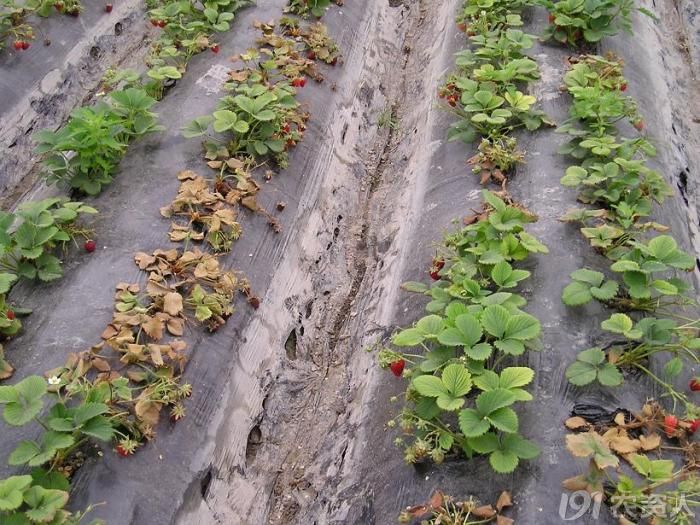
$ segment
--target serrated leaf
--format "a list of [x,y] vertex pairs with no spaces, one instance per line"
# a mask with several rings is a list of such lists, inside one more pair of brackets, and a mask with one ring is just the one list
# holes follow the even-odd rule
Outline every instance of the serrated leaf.
[[465,395],[470,391],[472,386],[471,375],[463,365],[457,364],[450,364],[443,370],[442,377],[442,382],[449,392],[455,397],[460,397]]
[[489,462],[494,471],[498,473],[505,474],[513,472],[518,465],[519,461],[518,457],[513,452],[500,450],[495,450],[489,457]]
[[392,341],[394,345],[402,347],[411,346],[415,346],[423,342],[425,338],[424,334],[416,328],[410,328],[401,331],[393,336]]
[[511,315],[507,309],[500,305],[493,305],[485,308],[481,316],[481,323],[485,330],[491,335],[500,339],[505,332],[507,323],[511,316]]
[[460,411],[458,420],[460,429],[465,436],[469,438],[483,435],[490,429],[490,423],[483,418],[476,410],[468,408]]
[[514,433],[518,431],[519,424],[517,415],[513,409],[509,407],[503,407],[489,413],[487,417],[488,421],[497,429],[507,433]]
[[423,375],[414,378],[412,382],[413,386],[420,395],[428,397],[436,397],[450,393],[440,378],[430,375]]

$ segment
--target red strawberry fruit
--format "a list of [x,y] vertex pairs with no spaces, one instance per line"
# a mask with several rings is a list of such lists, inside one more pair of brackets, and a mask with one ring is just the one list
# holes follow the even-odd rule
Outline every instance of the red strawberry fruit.
[[671,437],[676,429],[678,422],[677,416],[672,415],[666,415],[664,419],[664,431],[668,437]]
[[211,51],[216,54],[217,53],[220,51],[220,47],[219,44],[215,44],[210,47]]
[[390,369],[393,374],[397,377],[401,377],[402,374],[405,366],[405,361],[402,359],[398,359],[400,360],[395,361],[390,364]]
[[166,27],[167,23],[165,20],[159,20],[158,23],[158,27],[162,28]]
[[693,434],[700,428],[700,419],[696,419],[692,421],[691,424],[689,431],[692,435]]
[[13,46],[15,50],[22,50],[23,48],[23,42],[19,40],[18,40],[13,43]]
[[313,50],[309,50],[307,53],[307,56],[309,60],[315,60],[316,58],[316,54]]
[[627,89],[627,83],[622,83],[620,87],[620,91],[625,92]]
[[454,95],[450,95],[447,99],[448,104],[452,107],[455,107],[457,104],[457,97]]
[[94,252],[96,248],[96,244],[94,240],[87,240],[84,244],[84,249],[89,253],[90,253]]
[[466,32],[467,28],[467,24],[463,22],[456,24],[458,25],[458,29],[462,32]]
[[23,41],[22,44],[22,49],[25,50],[29,49],[30,45],[30,43],[26,41]]
[[695,377],[689,382],[689,386],[690,390],[695,392],[700,391],[700,379],[699,377]]
[[12,320],[16,319],[15,318],[15,312],[12,310],[8,310],[6,313],[6,315],[7,319]]
[[113,5],[111,4],[106,4],[105,7],[105,12],[110,13],[111,13],[113,9]]
[[160,24],[158,24],[158,20],[154,19],[150,19],[150,22],[152,26],[156,27]]
[[119,456],[126,457],[127,457],[133,453],[134,452],[130,452],[127,448],[120,444],[115,448],[116,452]]
[[556,16],[552,14],[551,13],[548,17],[548,20],[550,24],[554,23]]
[[634,122],[633,125],[635,128],[636,129],[641,132],[644,128],[644,121],[640,119]]

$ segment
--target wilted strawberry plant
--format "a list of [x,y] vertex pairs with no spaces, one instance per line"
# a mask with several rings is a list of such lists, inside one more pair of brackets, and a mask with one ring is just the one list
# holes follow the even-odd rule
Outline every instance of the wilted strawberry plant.
[[460,501],[437,490],[431,497],[429,501],[421,505],[407,507],[399,516],[399,523],[411,523],[416,519],[421,519],[421,525],[473,525],[497,521],[497,525],[513,525],[513,520],[503,515],[504,510],[512,506],[511,494],[506,491],[502,492],[495,505],[481,505],[478,500],[473,497]]
[[[233,243],[241,235],[241,229],[236,219],[236,214],[233,208],[228,205],[227,197],[231,193],[232,188],[224,195],[216,190],[215,185],[190,171],[183,171],[177,175],[182,182],[176,198],[170,205],[161,209],[161,214],[167,218],[183,217],[187,220],[186,224],[172,222],[169,236],[172,241],[205,241],[217,252],[229,252]],[[236,200],[232,200],[230,204],[235,204]],[[222,184],[219,189],[224,189]]]
[[[384,349],[379,356],[381,366],[390,366],[396,375],[394,363],[402,363],[400,373],[411,381],[405,396],[406,406],[391,426],[399,425],[405,434],[416,434],[405,450],[406,462],[413,463],[431,458],[438,463],[455,450],[471,458],[474,454],[488,455],[492,468],[499,473],[512,472],[521,459],[530,459],[538,455],[538,447],[519,434],[519,424],[514,404],[533,399],[523,388],[532,381],[535,372],[525,367],[503,367],[510,357],[523,354],[527,348],[537,348],[541,329],[539,320],[519,309],[526,303],[522,297],[510,291],[530,275],[528,271],[513,268],[510,262],[524,259],[531,253],[546,253],[546,248],[522,228],[535,218],[516,206],[508,205],[494,194],[484,191],[485,209],[462,230],[446,238],[437,281],[430,288],[420,283],[406,283],[405,289],[433,297],[426,307],[430,315],[422,318],[412,327],[399,331],[390,340],[399,350]],[[408,352],[402,348],[416,348]]]
[[615,517],[624,525],[635,523],[664,523],[686,525],[694,522],[695,513],[700,505],[700,480],[697,475],[697,451],[691,440],[700,420],[681,422],[674,416],[666,412],[655,402],[647,402],[639,414],[623,411],[608,413],[594,407],[574,406],[575,415],[566,421],[567,428],[575,433],[567,435],[567,448],[575,458],[590,458],[588,471],[564,481],[563,486],[569,491],[588,491],[592,501],[607,504]]

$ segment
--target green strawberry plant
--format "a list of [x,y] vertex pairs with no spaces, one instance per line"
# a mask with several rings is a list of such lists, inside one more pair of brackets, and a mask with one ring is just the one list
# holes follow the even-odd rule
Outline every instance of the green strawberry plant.
[[523,25],[520,14],[521,10],[525,7],[534,5],[533,0],[465,0],[457,18],[457,22],[461,29],[469,35],[488,32],[495,32],[506,26],[514,27]]
[[320,19],[331,4],[331,0],[289,0],[289,5],[285,8],[285,12],[288,12],[303,16],[310,14]]
[[[562,300],[568,306],[582,306],[595,299],[614,311],[600,325],[613,339],[606,346],[584,349],[567,369],[566,377],[573,385],[582,386],[596,383],[604,387],[623,385],[625,371],[633,370],[643,373],[663,392],[662,397],[669,399],[674,412],[679,406],[684,412],[686,429],[696,430],[700,424],[700,409],[675,383],[686,367],[692,370],[700,363],[698,330],[700,321],[686,310],[697,311],[698,304],[688,285],[677,273],[694,271],[696,259],[681,249],[666,227],[647,219],[653,212],[653,206],[673,194],[661,175],[647,166],[647,158],[656,155],[656,149],[643,137],[619,139],[618,123],[627,120],[640,132],[644,127],[633,100],[621,94],[628,88],[622,73],[622,63],[611,54],[605,57],[583,56],[575,60],[565,78],[566,89],[572,97],[571,117],[557,130],[575,137],[559,151],[576,160],[561,180],[562,185],[579,188],[579,201],[597,208],[571,210],[561,220],[580,224],[582,233],[596,251],[606,256],[610,266],[609,274],[584,268],[571,272],[572,281],[563,289]],[[638,490],[631,479],[621,477],[617,495],[633,495]],[[677,416],[668,413],[665,417],[665,432],[669,437],[676,436]],[[594,470],[588,477],[587,486],[603,473]],[[649,463],[644,471],[633,462],[638,473],[643,475],[652,468]],[[662,370],[656,370],[655,363],[664,363]],[[577,488],[585,487],[581,478]],[[696,389],[692,380],[689,389]]]
[[[4,405],[3,417],[6,423],[13,426],[22,426],[32,421],[37,421],[45,431],[38,441],[25,440],[20,442],[8,459],[9,464],[14,466],[25,465],[36,467],[49,463],[53,466],[60,464],[77,448],[87,440],[92,438],[104,441],[110,441],[115,433],[110,419],[103,415],[109,411],[107,404],[84,401],[75,406],[69,407],[61,396],[57,395],[57,400],[43,418],[41,416],[48,391],[46,380],[38,376],[29,376],[13,386],[0,386],[0,404]],[[60,381],[55,377],[51,377],[52,383]]]
[[28,0],[27,4],[27,8],[38,15],[44,17],[48,17],[54,9],[58,12],[73,16],[78,16],[83,10],[82,3],[78,0]]
[[517,403],[532,400],[531,395],[523,388],[533,380],[534,372],[526,367],[502,367],[501,363],[523,354],[527,348],[537,349],[541,329],[539,320],[519,309],[526,304],[522,297],[511,291],[531,274],[527,271],[512,267],[512,262],[524,260],[531,253],[547,253],[547,248],[523,230],[523,225],[535,219],[519,207],[510,205],[492,193],[484,191],[484,208],[475,220],[460,231],[446,237],[436,282],[430,287],[417,283],[406,283],[403,288],[432,297],[425,309],[430,313],[416,322],[414,326],[397,332],[391,339],[392,345],[402,351],[385,349],[379,354],[380,363],[396,372],[396,363],[411,363],[409,370],[399,370],[411,381],[405,396],[406,405],[397,419],[405,433],[415,433],[415,439],[405,450],[406,461],[413,463],[429,457],[439,463],[448,454],[456,451],[470,457],[476,454],[488,455],[491,466],[499,473],[513,472],[520,460],[536,457],[538,448],[519,434],[518,416],[513,408]]
[[695,259],[678,248],[674,239],[666,234],[651,238],[647,243],[630,240],[608,252],[608,257],[616,256],[616,261],[612,263],[610,269],[621,275],[621,282],[613,280],[606,280],[603,274],[586,268],[580,269],[571,274],[572,282],[564,288],[562,298],[565,304],[572,306],[582,305],[596,299],[612,307],[624,310],[651,311],[668,308],[674,305],[683,306],[696,303],[695,299],[682,295],[689,290],[689,285],[678,277],[666,277],[669,271],[679,270],[690,271],[695,267]]
[[251,157],[264,156],[271,154],[284,155],[286,143],[284,139],[284,125],[298,106],[294,96],[294,90],[289,86],[276,86],[269,90],[260,83],[251,87],[239,86],[236,90],[239,94],[222,98],[217,109],[211,116],[200,117],[192,124],[183,129],[183,135],[188,138],[199,136],[211,124],[216,133],[228,133],[231,137],[226,146],[229,152],[234,155],[242,153]]
[[[78,525],[91,510],[90,508],[83,512],[70,512],[65,507],[68,502],[70,486],[68,480],[58,473],[35,470],[29,475],[11,476],[0,481],[0,520],[7,525],[28,525],[46,523],[53,525]],[[90,525],[103,525],[103,520],[93,520]]]
[[65,245],[77,236],[87,236],[87,231],[76,226],[75,221],[83,214],[95,214],[97,210],[80,202],[72,202],[65,198],[50,198],[39,201],[31,201],[21,204],[14,214],[5,212],[0,213],[0,267],[4,273],[0,273],[0,293],[6,293],[12,284],[18,277],[48,281],[62,277],[61,261],[53,254],[56,247]]
[[[595,382],[608,387],[621,385],[623,381],[622,370],[635,369],[644,373],[661,388],[666,391],[664,395],[670,398],[674,406],[680,404],[692,420],[699,409],[685,393],[679,391],[671,382],[681,374],[687,364],[691,369],[700,363],[700,338],[697,337],[698,321],[686,322],[680,326],[671,319],[665,318],[645,317],[635,323],[628,315],[617,312],[601,323],[601,328],[618,338],[605,348],[594,347],[578,353],[576,361],[567,368],[566,376],[570,383],[579,386],[587,385]],[[648,363],[650,359],[657,354],[664,359],[665,364],[661,374],[652,373]]]
[[36,152],[44,155],[44,175],[49,183],[62,183],[85,194],[94,195],[99,194],[105,184],[109,184],[120,160],[124,154],[129,143],[137,137],[164,129],[156,123],[156,115],[149,110],[156,101],[142,90],[135,88],[129,88],[122,91],[114,91],[109,94],[110,103],[100,102],[93,107],[82,107],[73,111],[67,123],[57,131],[44,130],[34,135],[37,142]]
[[553,39],[571,46],[578,46],[584,43],[596,43],[605,37],[614,36],[621,30],[632,34],[631,13],[636,10],[654,18],[648,10],[636,6],[636,0],[535,0],[537,4],[546,8],[549,12],[549,25],[541,37],[546,40]]
[[305,73],[321,81],[321,77],[312,69],[313,63],[311,59],[301,57],[299,42],[293,37],[274,34],[274,24],[255,24],[263,33],[260,50],[253,49],[239,56],[246,67],[230,74],[231,79],[225,86],[233,93],[222,97],[214,114],[200,117],[183,127],[183,136],[190,138],[206,135],[211,127],[216,134],[223,134],[223,139],[214,136],[205,143],[207,160],[229,162],[234,159],[237,164],[249,164],[253,161],[272,160],[281,168],[286,167],[288,162],[287,151],[302,138],[308,115],[302,112],[296,98],[297,88],[301,88],[306,84]]
[[535,109],[536,97],[526,94],[525,85],[539,78],[538,65],[523,52],[533,46],[533,37],[516,28],[523,25],[518,11],[530,2],[516,0],[466,0],[458,22],[465,30],[468,23],[471,48],[458,52],[455,59],[456,69],[445,81],[437,93],[459,119],[450,126],[448,140],[460,140],[469,144],[481,138],[477,153],[468,160],[474,173],[480,175],[482,184],[493,181],[505,187],[507,176],[524,158],[524,153],[517,148],[517,142],[511,135],[514,130],[523,127],[531,131],[552,123],[543,112]]

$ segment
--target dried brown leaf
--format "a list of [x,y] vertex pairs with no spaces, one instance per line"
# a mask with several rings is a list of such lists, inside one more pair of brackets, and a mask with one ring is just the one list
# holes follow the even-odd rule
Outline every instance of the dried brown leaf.
[[155,317],[150,317],[147,321],[141,324],[141,326],[144,331],[151,339],[155,341],[159,341],[163,337],[164,323],[162,320]]
[[142,421],[148,425],[153,427],[157,425],[160,413],[160,405],[147,399],[141,398],[136,402],[135,409],[136,416]]
[[590,425],[586,420],[579,416],[575,416],[567,419],[564,425],[570,430],[580,430],[587,429]]
[[492,505],[485,505],[478,507],[471,512],[475,517],[483,519],[493,518],[497,514],[495,510]]
[[111,369],[109,362],[102,358],[96,357],[92,359],[92,366],[96,369],[101,372],[109,372]]
[[179,293],[175,292],[170,292],[165,295],[163,299],[163,311],[172,316],[176,316],[182,312],[183,308],[183,298]]
[[639,439],[641,447],[644,451],[649,451],[653,450],[657,448],[661,445],[661,438],[658,434],[654,433],[649,435],[641,435]]
[[101,334],[101,338],[107,340],[112,338],[118,334],[119,332],[116,327],[111,324],[109,324]]
[[512,500],[511,495],[509,491],[503,491],[500,495],[497,501],[496,505],[496,509],[501,512],[503,508],[512,506]]

